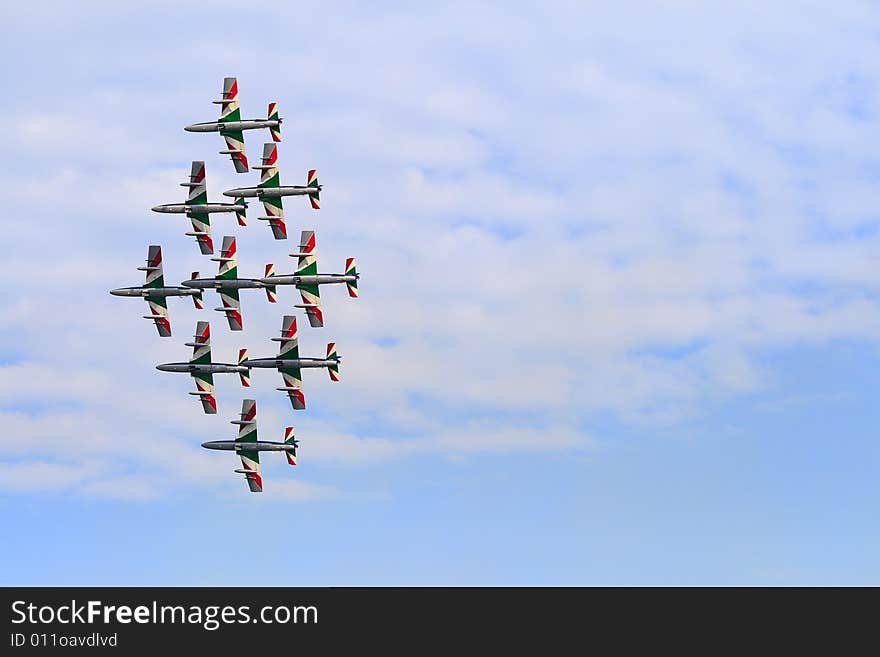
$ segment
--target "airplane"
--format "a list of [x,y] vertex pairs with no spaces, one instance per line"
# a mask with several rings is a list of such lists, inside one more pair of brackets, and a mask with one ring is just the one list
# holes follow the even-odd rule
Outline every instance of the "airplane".
[[243,130],[268,128],[274,142],[281,142],[281,125],[283,120],[278,115],[277,103],[273,102],[269,103],[267,119],[259,119],[241,120],[238,98],[238,86],[236,77],[225,77],[222,98],[211,102],[221,105],[221,115],[217,121],[198,123],[184,127],[184,131],[195,132],[219,132],[224,138],[228,149],[220,152],[220,154],[230,155],[237,173],[246,173],[249,169],[244,144]]
[[238,198],[258,197],[263,204],[266,215],[257,219],[268,221],[273,232],[275,239],[287,239],[287,231],[283,213],[282,196],[308,196],[313,209],[320,209],[320,192],[322,188],[318,181],[316,170],[309,170],[307,177],[307,184],[303,186],[280,186],[277,162],[277,148],[275,143],[265,143],[263,153],[262,164],[251,168],[262,170],[261,179],[257,187],[245,187],[224,191],[222,195]]
[[[216,414],[217,406],[214,394],[213,373],[238,373],[243,387],[250,387],[249,369],[239,365],[224,363],[211,363],[210,332],[210,324],[206,321],[198,321],[196,326],[195,341],[184,344],[193,347],[193,354],[189,362],[167,363],[155,366],[158,370],[169,372],[187,372],[194,378],[197,388],[197,392],[189,392],[190,395],[199,396],[205,414]],[[243,349],[239,351],[239,363],[247,359],[247,351]]]
[[243,198],[237,198],[234,203],[207,203],[205,168],[204,161],[193,161],[191,165],[191,172],[188,182],[180,183],[180,186],[189,188],[188,196],[184,203],[158,205],[152,208],[153,212],[166,213],[185,213],[191,220],[193,231],[184,234],[196,237],[202,254],[213,254],[213,244],[210,232],[210,213],[235,212],[239,225],[246,226],[246,212],[247,204]]
[[193,272],[190,280],[182,282],[184,286],[201,290],[208,289],[215,289],[220,296],[223,306],[214,310],[225,313],[230,329],[234,331],[240,331],[243,327],[242,317],[240,308],[239,289],[246,288],[265,288],[269,302],[276,302],[275,288],[264,283],[259,279],[237,278],[237,267],[236,240],[234,236],[224,236],[220,257],[214,257],[210,259],[220,263],[217,278],[199,278],[199,272]]
[[287,275],[275,275],[273,263],[265,266],[265,277],[259,280],[275,289],[276,285],[295,285],[300,292],[303,303],[294,306],[306,310],[311,327],[323,327],[323,314],[320,304],[320,285],[327,284],[345,283],[350,297],[358,298],[357,288],[359,276],[356,270],[355,258],[346,258],[344,274],[318,274],[315,253],[315,238],[314,231],[304,229],[301,233],[299,252],[290,254],[291,257],[299,257],[296,273]]
[[146,266],[136,268],[146,273],[144,286],[138,287],[129,287],[113,289],[109,293],[116,296],[126,296],[143,297],[149,305],[151,314],[143,317],[154,321],[158,332],[161,337],[171,337],[171,327],[168,314],[166,298],[170,296],[191,296],[196,309],[203,310],[202,295],[202,290],[185,287],[165,287],[163,274],[161,249],[160,245],[149,245]]
[[259,460],[259,451],[280,451],[285,453],[288,463],[292,466],[297,465],[296,450],[299,444],[295,437],[293,427],[286,427],[284,431],[284,442],[261,441],[257,440],[256,413],[256,402],[251,399],[244,399],[239,419],[230,422],[239,426],[238,437],[233,441],[224,440],[218,441],[208,441],[201,444],[206,449],[235,451],[239,455],[242,465],[242,469],[235,469],[234,472],[245,475],[250,491],[255,493],[262,492],[263,488]]
[[275,368],[281,373],[284,385],[275,389],[287,393],[292,406],[295,410],[305,410],[305,399],[302,391],[301,368],[327,368],[331,381],[336,382],[340,381],[339,372],[339,363],[341,359],[337,354],[335,343],[327,343],[326,358],[303,358],[299,356],[296,316],[284,315],[282,324],[281,337],[274,337],[270,340],[280,342],[278,355],[274,358],[244,359],[239,364],[248,368]]

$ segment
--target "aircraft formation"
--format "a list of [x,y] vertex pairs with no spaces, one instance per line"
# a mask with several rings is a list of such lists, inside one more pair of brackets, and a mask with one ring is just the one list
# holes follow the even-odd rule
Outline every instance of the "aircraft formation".
[[[261,201],[265,215],[257,218],[267,222],[276,241],[289,237],[282,200],[286,196],[306,196],[312,209],[319,210],[321,186],[315,170],[308,170],[305,185],[281,186],[279,173],[277,143],[281,142],[281,120],[276,103],[270,102],[266,119],[241,120],[236,77],[225,77],[221,98],[212,102],[222,107],[217,120],[193,124],[183,128],[188,132],[219,132],[227,146],[220,154],[229,156],[237,173],[260,170],[260,179],[256,186],[235,187],[222,193],[233,201],[208,202],[205,161],[192,161],[189,179],[180,185],[188,189],[184,202],[157,205],[151,209],[158,213],[186,214],[192,229],[184,234],[195,238],[200,253],[219,263],[215,277],[203,278],[196,272],[176,286],[167,286],[164,281],[161,245],[149,245],[145,265],[137,269],[146,272],[143,285],[111,289],[111,295],[144,298],[150,313],[142,317],[153,321],[160,337],[172,336],[167,300],[171,297],[190,297],[198,310],[204,309],[204,291],[215,290],[222,305],[214,309],[224,314],[231,332],[244,330],[240,299],[240,290],[264,290],[268,303],[277,303],[277,286],[292,286],[299,291],[302,302],[293,307],[303,309],[311,327],[318,328],[325,326],[320,294],[320,285],[344,285],[350,297],[358,298],[358,274],[354,257],[346,259],[343,273],[318,274],[314,230],[302,230],[297,250],[289,255],[298,261],[294,273],[276,275],[274,264],[266,264],[260,277],[239,278],[236,236],[226,235],[216,256],[211,229],[211,214],[234,214],[238,226],[247,226],[248,197]],[[305,357],[300,355],[296,315],[287,314],[282,317],[280,335],[269,339],[279,343],[277,355],[251,359],[247,348],[241,348],[235,363],[213,362],[211,352],[211,323],[198,320],[193,341],[184,343],[193,350],[189,361],[158,364],[159,371],[190,374],[196,387],[189,394],[198,397],[205,414],[217,414],[218,407],[213,380],[214,374],[237,374],[243,387],[250,388],[252,369],[276,369],[283,384],[275,389],[286,394],[294,410],[306,409],[302,377],[302,369],[325,368],[332,382],[339,382],[339,358],[334,341],[327,344],[325,356]],[[236,439],[202,442],[205,449],[234,451],[241,459],[241,468],[234,471],[245,476],[250,492],[263,492],[259,455],[261,451],[283,451],[290,465],[295,466],[298,443],[292,427],[285,427],[283,442],[257,441],[256,401],[244,398],[239,417],[231,422],[239,427]],[[272,141],[264,144],[260,165],[249,166],[245,148],[244,131],[268,128]]]

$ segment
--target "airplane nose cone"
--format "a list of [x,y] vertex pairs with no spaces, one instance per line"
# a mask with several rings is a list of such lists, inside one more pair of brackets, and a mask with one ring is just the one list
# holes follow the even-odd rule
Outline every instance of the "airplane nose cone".
[[169,371],[169,370],[165,364],[160,364],[156,366],[156,369],[162,371]]
[[124,296],[124,292],[123,289],[119,288],[120,289],[116,289],[110,290],[110,294],[116,296]]
[[152,207],[151,210],[157,212],[161,212],[161,206],[157,206],[159,205]]
[[185,125],[184,130],[190,132],[194,132],[194,126],[192,125],[188,126],[186,126]]

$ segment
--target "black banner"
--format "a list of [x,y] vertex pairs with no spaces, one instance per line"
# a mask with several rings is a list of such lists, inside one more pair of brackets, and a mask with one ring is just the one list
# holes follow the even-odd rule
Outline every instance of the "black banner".
[[[250,652],[277,648],[328,650],[344,647],[380,647],[410,650],[417,654],[442,647],[468,653],[477,645],[495,648],[532,646],[559,652],[564,646],[585,648],[612,641],[615,651],[628,647],[688,644],[708,634],[728,645],[761,633],[764,641],[786,630],[786,613],[797,609],[803,591],[781,591],[691,589],[432,588],[8,588],[2,589],[4,630],[2,655],[17,655],[49,650],[99,650],[130,654],[136,651],[197,649],[201,655],[209,650]],[[827,628],[831,606],[810,606]],[[810,626],[807,616],[800,616],[795,627],[801,632]]]

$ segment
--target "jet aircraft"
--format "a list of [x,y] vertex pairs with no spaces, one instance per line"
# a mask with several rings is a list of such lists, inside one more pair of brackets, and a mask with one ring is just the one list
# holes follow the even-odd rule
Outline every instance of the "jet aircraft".
[[191,296],[197,309],[202,309],[202,290],[189,287],[165,287],[164,282],[161,249],[160,245],[149,245],[148,250],[148,255],[145,266],[136,268],[146,273],[144,286],[119,288],[110,291],[111,295],[142,297],[147,301],[152,314],[143,317],[154,321],[158,332],[161,337],[171,337],[171,327],[168,314],[166,298],[170,296]]
[[231,330],[240,331],[243,327],[239,294],[239,289],[246,288],[265,288],[269,301],[274,303],[276,299],[274,287],[266,284],[259,279],[237,278],[237,267],[236,240],[234,236],[224,236],[222,246],[221,255],[210,259],[220,263],[217,278],[199,278],[199,272],[193,272],[190,280],[182,282],[184,286],[201,290],[208,289],[215,289],[220,296],[223,306],[214,310],[225,313]]
[[257,119],[241,120],[239,104],[237,79],[233,77],[225,77],[222,98],[211,102],[221,105],[221,114],[218,121],[198,123],[184,127],[185,131],[196,132],[219,132],[224,138],[227,146],[227,150],[220,151],[220,154],[230,155],[237,173],[246,173],[249,169],[244,144],[243,130],[268,128],[274,142],[281,142],[281,125],[283,120],[278,116],[277,103],[271,102],[268,106],[268,114],[266,119]]
[[265,266],[265,277],[259,280],[273,288],[278,285],[294,285],[300,292],[303,303],[295,306],[306,309],[311,327],[323,327],[323,314],[320,304],[320,285],[345,283],[350,297],[357,298],[358,294],[357,288],[359,276],[356,270],[355,258],[346,258],[344,274],[318,274],[315,253],[315,238],[314,231],[304,230],[301,234],[299,251],[289,256],[299,258],[295,274],[275,275],[273,263]]
[[191,220],[193,231],[184,234],[196,237],[202,254],[213,254],[213,244],[210,231],[210,213],[234,212],[240,226],[246,226],[246,212],[247,204],[243,198],[237,198],[234,203],[208,203],[206,186],[205,165],[203,161],[193,161],[191,165],[191,172],[188,182],[180,183],[180,186],[190,188],[185,203],[156,205],[152,210],[161,213],[185,213]]
[[[205,414],[216,414],[217,410],[216,398],[214,394],[213,373],[238,373],[243,387],[250,387],[249,370],[243,366],[227,363],[211,363],[210,332],[210,324],[206,321],[198,321],[193,342],[184,343],[193,348],[192,358],[188,362],[168,363],[157,365],[157,370],[169,372],[187,372],[195,379],[197,391],[188,393],[199,397]],[[239,363],[247,359],[247,351],[243,349],[239,351]]]
[[288,393],[293,409],[298,410],[305,409],[305,399],[302,391],[301,368],[327,368],[331,381],[338,382],[340,357],[337,355],[335,343],[327,343],[326,358],[301,358],[299,354],[297,325],[295,316],[287,315],[283,319],[281,337],[274,337],[270,340],[280,342],[278,355],[273,358],[245,359],[239,364],[248,368],[275,368],[281,373],[284,385],[275,389]]
[[257,219],[268,221],[273,232],[275,239],[287,239],[287,231],[283,213],[282,196],[308,196],[313,209],[320,209],[320,192],[322,188],[318,181],[316,170],[309,170],[307,177],[307,184],[303,186],[280,186],[277,162],[277,148],[275,143],[265,143],[263,153],[262,164],[251,168],[262,170],[261,179],[257,187],[245,187],[224,191],[225,196],[240,198],[259,198],[263,204],[266,215]]
[[293,427],[286,427],[284,431],[284,442],[259,441],[257,437],[256,416],[256,404],[254,400],[245,399],[242,404],[242,408],[239,419],[231,422],[239,427],[237,439],[233,441],[210,441],[202,443],[202,447],[209,449],[235,451],[241,459],[242,468],[233,471],[245,476],[251,492],[262,492],[263,488],[259,459],[259,451],[280,451],[285,453],[288,463],[292,466],[296,465],[296,450],[299,444],[295,437]]

